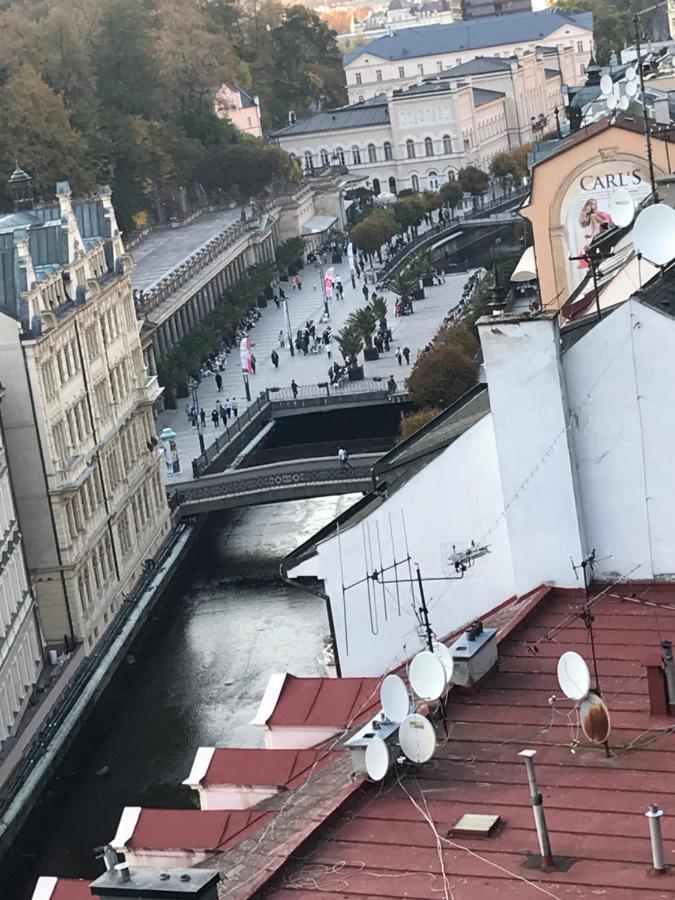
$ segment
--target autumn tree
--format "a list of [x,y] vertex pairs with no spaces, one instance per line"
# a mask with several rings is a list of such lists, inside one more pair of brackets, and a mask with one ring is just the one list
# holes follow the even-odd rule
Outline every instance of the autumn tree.
[[478,364],[476,354],[471,349],[475,340],[465,328],[455,331],[458,326],[452,326],[441,334],[417,360],[407,380],[407,387],[413,401],[421,407],[446,407],[458,399],[476,383],[478,375]]
[[414,228],[418,227],[428,209],[427,203],[421,195],[410,196],[398,201],[392,205],[391,209],[402,231],[406,231],[410,228]]
[[450,180],[441,187],[440,193],[445,204],[454,210],[458,204],[460,204],[465,193],[456,180]]
[[368,254],[379,253],[382,246],[401,230],[391,209],[379,209],[370,214],[353,228],[350,233],[350,238],[356,247],[363,252]]
[[480,169],[472,165],[469,165],[458,172],[457,178],[460,188],[465,192],[471,194],[474,200],[474,205],[476,205],[478,198],[484,194],[489,184],[489,175]]

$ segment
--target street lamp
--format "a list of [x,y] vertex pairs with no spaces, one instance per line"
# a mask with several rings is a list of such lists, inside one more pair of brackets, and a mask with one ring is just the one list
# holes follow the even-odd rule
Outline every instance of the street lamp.
[[287,334],[287,338],[291,357],[295,356],[294,355],[294,345],[293,343],[291,326],[289,314],[287,301],[285,297],[282,300],[285,321]]
[[197,390],[199,382],[190,375],[187,380],[187,386],[190,391],[193,404],[196,408],[196,424],[201,454],[206,455],[206,450],[204,438],[202,430],[200,415],[201,409]]
[[320,262],[320,267],[319,267],[324,308],[324,312],[327,319],[330,318],[328,303],[326,292],[324,277],[324,269],[323,262]]
[[249,382],[249,373],[245,371],[242,372],[245,394],[247,402],[251,402],[251,396]]

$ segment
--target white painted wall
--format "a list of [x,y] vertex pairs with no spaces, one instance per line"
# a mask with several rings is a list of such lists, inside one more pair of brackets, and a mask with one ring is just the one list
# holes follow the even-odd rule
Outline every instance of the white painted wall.
[[252,808],[263,801],[274,796],[278,791],[278,787],[223,785],[213,785],[209,784],[197,786],[201,810],[230,810],[235,809],[239,810]]
[[636,566],[640,567],[629,576],[634,579],[675,578],[675,467],[672,456],[675,445],[675,409],[669,399],[670,386],[675,382],[675,320],[636,301],[629,301],[608,316],[567,351],[563,358],[572,421],[571,436],[578,464],[583,510],[589,549],[595,548],[599,558],[595,573],[601,576],[627,575]]
[[[442,558],[444,547],[488,536],[492,553],[478,560],[462,580],[427,582],[425,589],[433,629],[441,637],[453,631],[512,596],[514,588],[506,530],[501,514],[502,502],[492,421],[489,414],[447,449],[368,517],[367,530],[360,522],[342,534],[339,542],[333,537],[319,544],[317,557],[302,566],[304,572],[312,562],[318,575],[324,579],[331,606],[342,676],[377,676],[402,662],[422,647],[413,606],[419,606],[418,587],[414,588],[414,605],[410,585],[399,585],[401,615],[398,611],[396,585],[387,585],[385,618],[383,591],[379,586],[371,597],[373,620],[377,614],[377,634],[373,634],[366,585],[361,585],[346,592],[343,610],[340,549],[346,585],[365,577],[364,535],[368,548],[368,529],[374,558],[368,569],[381,568],[378,544],[378,525],[384,567],[406,556],[406,542],[400,513],[404,512],[410,554],[426,577],[445,575]],[[407,565],[398,569],[398,579],[409,578]],[[390,521],[394,536],[394,554],[390,534]]]
[[264,742],[266,749],[310,749],[334,737],[342,731],[342,727],[282,726],[265,726]]
[[573,587],[575,579],[570,563],[570,555],[576,560],[583,558],[582,524],[575,485],[576,473],[570,453],[565,396],[556,313],[550,313],[531,319],[526,316],[509,316],[482,320],[479,330],[490,394],[491,408],[497,442],[499,465],[517,594],[522,595],[543,582]]

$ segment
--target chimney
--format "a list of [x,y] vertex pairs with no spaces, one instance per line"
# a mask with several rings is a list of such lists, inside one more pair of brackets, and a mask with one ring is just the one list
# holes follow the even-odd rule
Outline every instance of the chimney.
[[126,863],[122,863],[98,878],[90,886],[91,894],[103,900],[116,900],[120,898],[128,900],[137,900],[142,897],[146,900],[205,900],[217,900],[217,886],[220,876],[216,870],[201,869],[138,867],[131,869]]
[[23,211],[32,209],[34,205],[31,178],[24,170],[17,166],[11,176],[8,182],[14,205],[15,211]]
[[477,322],[483,352],[502,488],[505,520],[509,538],[516,591],[520,596],[544,582],[573,587],[576,581],[568,558],[580,559],[585,557],[579,499],[577,495],[576,468],[568,428],[568,404],[561,360],[557,313],[544,311],[536,314],[498,314],[482,318]]

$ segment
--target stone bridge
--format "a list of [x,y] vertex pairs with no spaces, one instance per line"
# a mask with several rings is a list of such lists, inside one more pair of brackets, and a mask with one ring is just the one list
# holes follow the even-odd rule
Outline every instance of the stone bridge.
[[220,510],[339,494],[365,492],[371,490],[373,483],[372,468],[382,453],[353,455],[344,468],[336,458],[319,458],[285,461],[243,469],[233,469],[180,483],[171,494],[170,501],[177,517],[198,515]]

